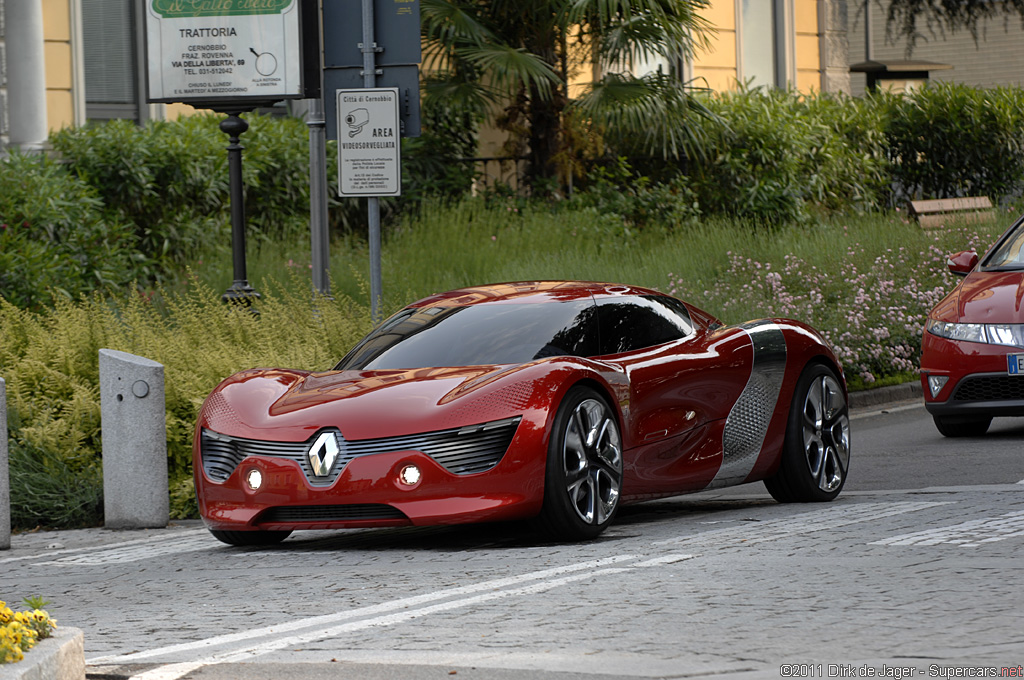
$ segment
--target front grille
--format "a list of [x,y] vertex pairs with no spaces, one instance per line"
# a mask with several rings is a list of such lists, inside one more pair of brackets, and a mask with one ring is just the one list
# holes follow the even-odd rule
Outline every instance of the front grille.
[[955,401],[1001,401],[1024,400],[1024,376],[992,375],[990,376],[973,376],[963,379],[957,387],[952,398]]
[[406,515],[392,506],[381,504],[354,504],[352,505],[327,505],[274,507],[269,509],[261,515],[256,523],[260,524],[302,522],[318,522],[368,520],[403,520],[407,519]]
[[340,452],[329,476],[314,477],[307,453],[316,436],[302,442],[278,442],[231,437],[203,429],[201,435],[201,453],[204,470],[212,480],[225,481],[247,456],[258,456],[289,459],[300,465],[312,485],[323,486],[333,484],[349,462],[356,457],[406,450],[419,451],[429,456],[453,474],[464,475],[485,472],[499,463],[509,446],[521,419],[518,417],[479,425],[414,435],[352,441],[337,435]]
[[343,446],[337,460],[329,475],[316,478],[306,454],[316,437],[303,442],[285,442],[256,440],[227,436],[204,429],[202,433],[201,448],[204,469],[209,477],[217,481],[225,481],[247,456],[258,456],[287,459],[297,462],[311,483],[318,486],[326,486],[334,483],[347,463],[353,458]]

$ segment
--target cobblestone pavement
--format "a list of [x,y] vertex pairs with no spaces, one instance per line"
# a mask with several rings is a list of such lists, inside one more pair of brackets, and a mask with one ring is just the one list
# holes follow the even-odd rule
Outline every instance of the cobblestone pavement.
[[601,674],[617,677],[687,677],[725,674],[737,677],[863,677],[873,668],[879,677],[910,676],[896,668],[915,668],[915,678],[953,666],[1015,667],[1024,662],[1021,561],[1024,538],[1024,484],[851,494],[826,505],[777,505],[758,492],[742,498],[707,494],[634,506],[598,542],[549,545],[513,526],[299,533],[275,549],[235,549],[220,545],[196,522],[183,522],[164,530],[133,532],[90,530],[18,535],[0,561],[5,593],[43,594],[52,601],[51,614],[84,630],[91,674],[121,673],[121,677],[206,677],[201,671],[219,663],[391,664]]
[[197,521],[177,522],[163,530],[117,532],[99,529],[15,535],[11,550],[0,553],[0,600],[43,594],[58,620],[84,630],[89,677],[149,680],[307,679],[416,680],[456,676],[473,680],[573,680],[597,676],[616,678],[822,678],[1021,677],[1024,673],[1024,573],[1024,480],[1019,483],[928,488],[911,491],[847,491],[831,504],[779,505],[758,484],[627,507],[600,540],[578,544],[549,544],[516,525],[296,533],[279,547],[240,550],[219,544]]

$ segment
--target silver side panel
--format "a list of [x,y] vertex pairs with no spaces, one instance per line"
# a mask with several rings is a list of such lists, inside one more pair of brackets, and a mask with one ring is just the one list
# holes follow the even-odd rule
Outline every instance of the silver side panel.
[[751,472],[761,451],[779,396],[786,365],[786,344],[784,335],[779,326],[769,321],[761,320],[739,326],[750,336],[753,347],[753,358],[751,374],[744,389],[727,417],[723,433],[723,459],[721,467],[708,488],[727,486],[743,482]]

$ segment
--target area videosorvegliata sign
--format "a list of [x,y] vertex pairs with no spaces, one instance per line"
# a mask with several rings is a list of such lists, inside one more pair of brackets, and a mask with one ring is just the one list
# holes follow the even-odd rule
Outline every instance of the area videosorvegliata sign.
[[302,20],[299,0],[146,0],[146,25],[148,68],[148,100],[154,102],[176,102],[205,104],[253,102],[257,103],[304,97],[302,54]]

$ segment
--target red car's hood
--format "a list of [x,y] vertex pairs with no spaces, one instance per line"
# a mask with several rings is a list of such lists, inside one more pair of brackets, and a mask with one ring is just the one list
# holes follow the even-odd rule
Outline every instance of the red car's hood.
[[1024,271],[1000,272],[975,271],[969,274],[961,284],[955,293],[957,318],[951,320],[969,323],[1024,323]]
[[518,414],[529,405],[533,390],[529,383],[515,378],[521,374],[525,380],[536,379],[538,370],[549,370],[538,364],[376,371],[347,371],[316,373],[278,369],[255,369],[239,373],[225,380],[205,401],[200,417],[201,426],[229,435],[250,438],[267,438],[285,441],[303,441],[323,427],[338,427],[345,438],[353,440],[440,430],[496,420]]

